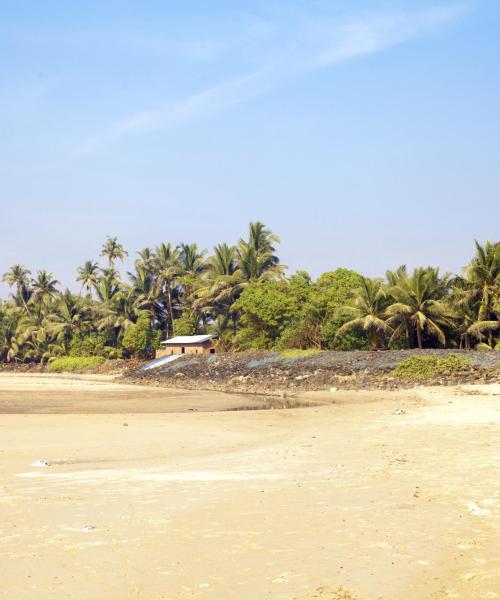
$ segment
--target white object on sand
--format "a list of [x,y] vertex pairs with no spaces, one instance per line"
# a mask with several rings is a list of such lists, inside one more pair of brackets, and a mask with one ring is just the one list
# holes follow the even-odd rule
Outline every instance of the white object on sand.
[[31,466],[35,467],[39,467],[43,468],[46,467],[50,467],[50,465],[47,461],[43,460],[38,460],[31,464]]

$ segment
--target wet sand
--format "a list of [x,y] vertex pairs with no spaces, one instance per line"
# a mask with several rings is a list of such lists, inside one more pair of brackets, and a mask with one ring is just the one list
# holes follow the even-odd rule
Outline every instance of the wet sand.
[[[500,466],[499,451],[500,386],[422,389],[405,392],[361,392],[313,394],[306,399],[328,404],[292,410],[216,412],[241,397],[123,386],[101,378],[75,381],[66,377],[0,376],[0,522],[0,598],[7,600],[43,600],[54,598],[123,600],[192,598],[230,600],[341,598],[333,591],[342,586],[361,600],[424,600],[457,598],[465,600],[500,598]],[[40,459],[50,462],[48,467],[33,466]]]
[[[209,392],[123,384],[115,381],[114,377],[94,375],[76,375],[72,376],[44,374],[26,374],[20,375],[0,374],[0,414],[88,414],[159,413],[231,410],[262,408],[273,400],[250,395],[238,394],[216,394]],[[281,403],[276,399],[276,405]]]

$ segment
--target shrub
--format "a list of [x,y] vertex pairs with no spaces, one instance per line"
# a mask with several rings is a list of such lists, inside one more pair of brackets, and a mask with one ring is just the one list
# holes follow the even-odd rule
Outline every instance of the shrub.
[[92,333],[87,335],[73,337],[70,343],[69,356],[78,357],[101,356],[108,358],[120,358],[122,355],[121,351],[110,345],[110,336],[104,332],[102,333]]
[[198,320],[196,316],[187,312],[180,317],[174,320],[174,326],[175,336],[184,336],[195,335],[197,332],[198,324]]
[[135,356],[142,358],[146,358],[152,354],[153,346],[153,332],[149,315],[143,312],[139,317],[136,323],[129,326],[125,331],[122,342],[123,349],[128,355]]
[[417,380],[430,378],[441,375],[447,375],[459,372],[471,365],[470,361],[462,357],[454,355],[444,357],[436,356],[413,356],[398,363],[392,374],[398,377],[404,377]]
[[83,357],[65,356],[53,360],[48,364],[48,372],[70,372],[81,373],[98,367],[106,361],[102,356]]
[[292,360],[294,359],[305,358],[321,353],[322,351],[318,349],[287,349],[280,352],[280,357],[284,359]]
[[489,345],[483,342],[480,342],[482,343],[478,343],[475,347],[475,350],[481,351],[485,351],[487,352],[493,350],[493,348]]

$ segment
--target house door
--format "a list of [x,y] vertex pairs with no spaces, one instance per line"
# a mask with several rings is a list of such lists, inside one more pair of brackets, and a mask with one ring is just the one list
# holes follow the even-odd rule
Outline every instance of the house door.
[[181,354],[185,354],[185,347],[181,347]]

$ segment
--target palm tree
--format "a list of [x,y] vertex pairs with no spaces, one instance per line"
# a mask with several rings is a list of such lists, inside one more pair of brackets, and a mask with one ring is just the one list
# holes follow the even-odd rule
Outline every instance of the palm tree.
[[285,266],[280,264],[279,258],[274,254],[275,250],[274,244],[280,241],[279,237],[259,222],[249,224],[249,234],[248,241],[240,239],[237,250],[238,258],[238,266],[244,280],[251,281],[280,277],[285,269]]
[[386,321],[385,311],[388,305],[387,294],[383,281],[380,279],[372,279],[365,277],[361,277],[360,288],[354,293],[353,304],[341,307],[338,312],[339,316],[351,319],[339,328],[336,334],[336,337],[341,335],[356,327],[362,327],[367,333],[369,337],[371,349],[375,350],[379,348],[385,347],[385,336],[391,334],[393,330]]
[[30,297],[29,282],[30,271],[20,264],[16,264],[11,267],[11,269],[3,275],[2,280],[10,287],[16,286],[17,293],[17,297],[23,305],[27,313],[29,314],[28,302]]
[[134,262],[134,267],[141,267],[146,270],[151,271],[153,268],[154,255],[152,250],[148,247],[144,247],[141,251],[137,252],[139,258]]
[[56,297],[58,293],[57,286],[59,283],[49,271],[41,270],[37,272],[36,278],[33,279],[31,284],[33,291],[30,301],[35,304],[41,304],[48,308],[49,302]]
[[154,253],[153,264],[156,280],[156,291],[159,297],[165,306],[166,316],[164,327],[165,333],[165,337],[168,338],[170,334],[174,335],[174,322],[173,293],[176,286],[176,280],[181,271],[179,260],[179,252],[169,243],[161,243],[156,248]]
[[187,275],[195,277],[202,274],[206,270],[207,266],[204,259],[206,252],[205,250],[199,251],[196,243],[189,244],[181,244],[178,248],[179,253],[178,258],[182,277]]
[[73,294],[68,289],[64,293],[59,296],[52,312],[48,319],[49,325],[48,330],[54,334],[59,342],[67,349],[70,341],[72,337],[83,334],[90,329],[92,322],[89,307],[82,298]]
[[236,248],[225,243],[222,244],[219,244],[214,247],[214,255],[207,260],[207,267],[211,275],[216,277],[223,276],[231,276],[237,271],[237,255]]
[[[280,238],[269,229],[261,222],[249,223],[249,233],[248,244],[253,247],[257,254],[265,254],[272,255],[275,251],[273,244],[280,243]],[[277,257],[273,257],[273,261],[276,265],[279,261]]]
[[482,247],[476,240],[476,255],[466,268],[465,273],[465,278],[466,286],[469,290],[471,296],[479,302],[478,320],[486,320],[493,314],[493,304],[500,294],[500,241],[494,244],[488,241]]
[[120,289],[120,285],[118,281],[115,276],[114,270],[104,270],[108,272],[103,275],[98,281],[95,287],[96,296],[99,302],[104,303],[109,302]]
[[[394,301],[387,309],[388,323],[394,330],[390,340],[390,344],[406,333],[415,332],[418,348],[423,348],[423,334],[437,338],[440,344],[444,346],[446,342],[446,336],[443,328],[453,326],[449,310],[444,301],[448,291],[449,283],[449,275],[440,277],[438,268],[416,268],[411,276],[404,277],[403,272],[400,273],[399,282],[389,288],[388,292]],[[413,345],[410,337],[409,344]]]
[[100,331],[114,328],[117,340],[121,338],[123,333],[126,328],[137,320],[137,314],[135,309],[136,299],[133,288],[129,287],[121,290],[108,301],[99,308],[99,315],[98,328]]
[[0,303],[0,361],[10,362],[19,358],[22,350],[22,343],[19,324],[21,316],[20,308],[14,308],[6,303]]
[[156,293],[155,279],[150,271],[142,267],[137,266],[135,273],[128,272],[128,274],[135,297],[135,302],[134,306],[137,313],[144,311],[149,311],[152,320],[162,312],[163,308],[158,300]]
[[87,260],[84,265],[78,268],[77,273],[76,281],[81,282],[81,291],[86,287],[88,297],[92,297],[92,289],[97,285],[99,278],[99,268],[98,263],[92,260]]
[[190,244],[182,244],[178,247],[179,257],[178,256],[180,270],[178,279],[179,287],[179,296],[182,306],[177,306],[183,314],[192,314],[193,321],[197,320],[194,313],[195,292],[197,287],[201,285],[201,276],[206,270],[208,266],[205,260],[206,250],[199,251],[196,243]]
[[209,314],[217,327],[219,336],[229,323],[229,315],[231,306],[235,301],[243,288],[241,275],[238,271],[237,252],[236,248],[223,243],[214,247],[214,255],[208,258],[206,263],[207,267],[204,277],[196,291],[195,309],[199,309]]
[[456,277],[453,281],[454,308],[459,314],[468,316],[468,326],[463,334],[466,338],[466,343],[469,344],[469,335],[481,341],[489,337],[489,346],[494,347],[494,333],[500,329],[499,321],[498,300],[500,296],[500,241],[494,244],[488,241],[482,246],[476,241],[476,255],[465,269],[464,277]]
[[123,246],[119,243],[117,237],[112,237],[108,236],[107,240],[102,247],[101,256],[108,258],[108,264],[111,269],[114,265],[115,261],[118,260],[123,261],[128,254],[125,250]]

